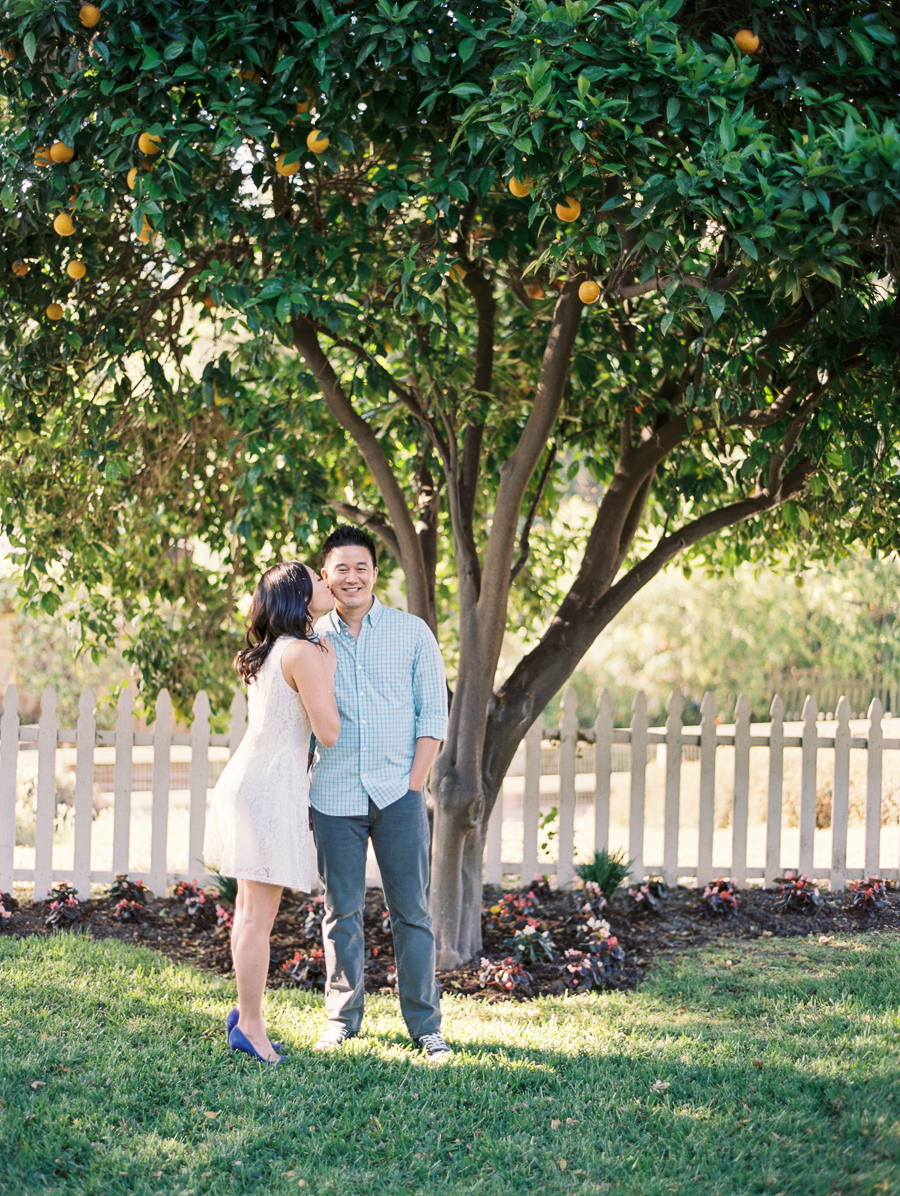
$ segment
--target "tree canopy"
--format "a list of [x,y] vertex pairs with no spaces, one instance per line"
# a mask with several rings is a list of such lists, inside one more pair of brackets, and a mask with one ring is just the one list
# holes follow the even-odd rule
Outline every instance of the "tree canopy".
[[[80,584],[83,627],[101,637],[119,611],[140,616],[133,651],[151,688],[174,675],[187,695],[239,592],[264,563],[315,538],[336,515],[374,528],[403,572],[409,606],[458,647],[450,732],[432,777],[435,848],[434,913],[444,963],[475,952],[483,828],[516,743],[598,634],[656,572],[685,552],[724,566],[788,551],[807,557],[895,543],[897,500],[896,433],[900,21],[889,4],[673,0],[626,3],[387,3],[124,3],[102,7],[99,22],[83,28],[77,5],[9,0],[2,6],[0,315],[7,354],[0,364],[2,524],[21,547],[23,590],[50,608]],[[530,649],[506,678],[495,674],[510,610],[536,630]],[[551,515],[576,475],[593,502],[583,522],[555,537]],[[575,558],[572,582],[560,593],[561,560]]]

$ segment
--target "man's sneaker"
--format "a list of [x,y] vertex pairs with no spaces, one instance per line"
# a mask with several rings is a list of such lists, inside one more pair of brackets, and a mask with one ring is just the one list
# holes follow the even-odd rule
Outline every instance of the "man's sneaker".
[[359,1032],[355,1030],[351,1030],[345,1026],[332,1026],[327,1029],[312,1047],[313,1051],[324,1052],[339,1049],[347,1040],[357,1037]]
[[436,1032],[420,1036],[414,1040],[415,1044],[426,1053],[426,1062],[440,1064],[447,1062],[452,1058],[453,1052],[441,1034]]

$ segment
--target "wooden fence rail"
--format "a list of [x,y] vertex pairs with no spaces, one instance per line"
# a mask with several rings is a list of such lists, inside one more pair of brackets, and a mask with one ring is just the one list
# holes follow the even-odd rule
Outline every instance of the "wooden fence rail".
[[[900,831],[882,829],[884,753],[900,749],[900,737],[886,736],[881,701],[873,698],[866,719],[851,723],[849,702],[841,697],[832,724],[822,724],[814,698],[807,697],[799,725],[786,724],[780,696],[772,701],[769,724],[751,724],[749,701],[739,697],[732,726],[721,726],[711,694],[702,699],[699,727],[683,726],[681,698],[670,698],[665,727],[649,727],[645,697],[636,694],[630,728],[615,728],[609,693],[599,695],[593,727],[578,727],[575,693],[569,688],[563,698],[560,725],[551,729],[536,723],[525,737],[519,766],[511,769],[488,826],[484,877],[490,884],[551,874],[560,888],[572,886],[577,858],[610,846],[614,829],[630,859],[633,877],[659,873],[670,885],[690,877],[701,884],[725,872],[741,885],[753,877],[769,885],[788,867],[842,889],[850,879],[871,875],[900,880]],[[12,881],[30,883],[38,899],[57,881],[67,880],[85,894],[91,883],[110,883],[117,873],[141,874],[157,893],[179,878],[206,876],[201,854],[208,799],[215,772],[240,743],[247,722],[245,697],[235,695],[228,734],[211,734],[209,699],[198,694],[190,733],[173,733],[171,700],[165,690],[159,696],[153,730],[134,730],[133,698],[126,690],[119,699],[114,731],[96,730],[94,693],[82,693],[76,728],[59,728],[54,690],[45,689],[39,725],[20,725],[15,687],[7,688],[0,719],[0,891],[11,889]],[[763,809],[764,859],[749,861],[751,752],[765,749],[767,774]],[[822,750],[830,752],[830,859],[817,858],[817,768]],[[60,866],[56,829],[60,767],[74,774],[68,867]],[[112,833],[107,867],[96,866],[97,779],[104,768]],[[785,752],[800,749],[799,793],[790,795],[796,806],[796,833],[785,847]],[[17,843],[27,811],[16,809],[26,771],[34,778],[33,857]],[[864,808],[854,824],[851,817],[851,754],[866,751]],[[647,786],[648,764],[664,752],[658,778],[657,825],[653,824]],[[140,844],[132,836],[136,793],[150,806]],[[173,834],[173,793],[179,791],[186,816],[177,835]],[[847,866],[850,827],[861,846],[855,866]],[[695,768],[696,793],[687,794],[685,767]],[[727,786],[728,806],[723,815],[716,781]],[[722,826],[731,827],[727,858],[722,859]],[[548,753],[558,757],[549,777],[541,763]],[[584,774],[584,751],[593,757],[590,775]],[[627,766],[627,797],[620,783],[622,765]],[[172,784],[176,768],[184,781],[187,767],[187,786]],[[619,821],[613,826],[614,788]],[[651,831],[657,847],[646,850]]]

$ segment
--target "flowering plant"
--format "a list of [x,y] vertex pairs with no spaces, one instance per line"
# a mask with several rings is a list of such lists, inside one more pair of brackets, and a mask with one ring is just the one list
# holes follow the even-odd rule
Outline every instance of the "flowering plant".
[[486,916],[486,929],[504,929],[523,928],[529,919],[535,920],[540,908],[540,902],[534,890],[530,888],[519,893],[510,892],[503,894],[499,901],[483,912]]
[[112,916],[116,921],[121,923],[131,921],[141,924],[145,923],[149,917],[149,912],[143,902],[123,897],[114,908]]
[[321,927],[325,911],[323,895],[319,894],[310,902],[306,906],[306,916],[303,928],[303,934],[305,938],[313,940],[317,942],[321,940]]
[[7,908],[5,902],[10,896],[6,893],[0,893],[0,928],[5,928],[11,920],[12,915],[11,910]]
[[700,900],[709,916],[719,915],[729,919],[737,915],[736,881],[732,878],[720,877],[706,885]]
[[780,912],[790,909],[799,912],[810,913],[825,904],[818,887],[813,884],[806,875],[798,876],[791,871],[786,871],[783,877],[775,880],[780,889],[773,906]]
[[49,898],[49,911],[45,919],[45,924],[53,929],[59,929],[79,924],[84,920],[85,915],[80,903],[77,898],[77,890],[71,887],[66,881],[55,883]]
[[197,926],[211,922],[214,915],[212,900],[208,896],[203,888],[198,885],[196,880],[190,881],[182,881],[176,884],[173,893],[174,900],[183,903],[187,913]]
[[117,874],[113,883],[109,888],[108,895],[119,898],[130,902],[146,905],[148,900],[153,897],[153,894],[141,879],[130,881],[126,874]]
[[658,914],[662,913],[662,902],[668,897],[668,888],[662,879],[658,877],[650,877],[642,885],[626,890],[633,903],[632,913],[652,912]]
[[877,916],[884,906],[886,897],[886,883],[880,877],[871,877],[861,880],[851,881],[849,886],[854,895],[849,910],[864,913],[873,918]]
[[285,977],[285,983],[311,989],[324,989],[325,983],[325,971],[324,952],[322,948],[313,948],[308,952],[297,950],[291,960],[283,962],[281,966]]
[[217,929],[225,928],[229,932],[232,930],[234,921],[234,911],[227,908],[218,902],[215,907],[215,911],[217,922]]
[[600,989],[609,987],[615,974],[621,967],[624,957],[624,950],[619,944],[616,936],[609,936],[594,944],[587,953],[576,949],[566,950],[565,959],[560,971],[560,976],[565,987],[573,991],[588,991],[593,988]]
[[532,995],[533,977],[511,956],[495,962],[482,957],[478,978],[482,988],[494,988],[504,992],[515,992],[525,997]]
[[542,958],[552,960],[555,953],[555,946],[548,929],[542,930],[539,922],[535,919],[528,917],[524,926],[515,930],[510,938],[505,940],[504,945],[510,950],[517,961],[534,964]]

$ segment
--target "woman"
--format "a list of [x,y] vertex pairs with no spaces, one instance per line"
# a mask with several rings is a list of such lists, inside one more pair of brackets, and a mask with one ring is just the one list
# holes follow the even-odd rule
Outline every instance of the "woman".
[[261,1008],[269,963],[269,939],[284,887],[308,890],[310,886],[307,756],[311,730],[326,747],[335,744],[341,727],[333,685],[337,664],[334,648],[326,640],[310,641],[314,621],[333,607],[332,593],[316,573],[300,562],[286,562],[270,568],[261,578],[253,595],[246,647],[237,653],[234,664],[248,688],[248,729],[240,745],[223,772],[214,791],[204,845],[204,859],[223,875],[236,877],[238,888],[231,942],[239,1005],[225,1019],[230,1048],[276,1065],[282,1059],[269,1040]]

